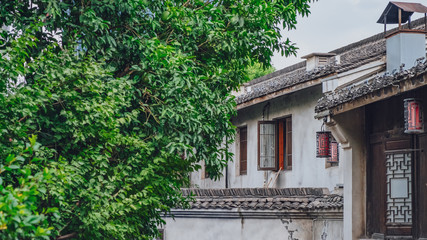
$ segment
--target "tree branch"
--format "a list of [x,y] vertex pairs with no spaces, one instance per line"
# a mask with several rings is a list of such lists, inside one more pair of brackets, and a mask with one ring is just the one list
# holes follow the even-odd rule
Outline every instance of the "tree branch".
[[197,48],[199,48],[206,44],[206,42],[207,44],[209,40],[207,40],[197,46]]
[[211,1],[206,1],[206,3],[202,6],[198,8],[195,9],[195,11],[197,11],[203,8],[212,3]]
[[172,29],[168,36],[166,40],[166,43],[169,44],[170,43],[169,40],[174,31],[174,29]]
[[21,122],[28,118],[28,115],[25,116],[18,120],[18,122]]
[[56,240],[61,240],[75,238],[77,236],[77,232],[75,232],[61,236],[57,237]]
[[186,7],[190,2],[190,0],[186,0],[188,1],[186,2],[182,5],[182,7]]

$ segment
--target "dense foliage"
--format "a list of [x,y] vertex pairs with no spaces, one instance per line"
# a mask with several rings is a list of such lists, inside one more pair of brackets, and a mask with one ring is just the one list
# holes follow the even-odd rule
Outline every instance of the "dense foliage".
[[263,64],[257,63],[255,62],[254,64],[247,67],[246,72],[247,75],[249,80],[252,80],[269,74],[274,72],[276,69],[272,66],[267,67],[262,65]]
[[231,156],[226,150],[235,133],[229,118],[234,114],[235,101],[229,93],[247,80],[245,69],[255,61],[268,65],[274,50],[291,55],[296,49],[289,40],[282,42],[278,27],[281,23],[285,29],[294,29],[297,15],[307,16],[310,0],[108,0],[0,0],[0,21],[3,25],[0,38],[0,239],[66,238],[93,239],[145,239],[155,235],[157,226],[162,223],[161,214],[176,206],[185,206],[186,202],[178,190],[189,183],[188,173],[198,169],[200,160],[205,161],[209,175],[217,178]]

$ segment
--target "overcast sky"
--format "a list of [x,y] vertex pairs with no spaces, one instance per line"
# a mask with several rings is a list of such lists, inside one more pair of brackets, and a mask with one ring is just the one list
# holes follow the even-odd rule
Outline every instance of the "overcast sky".
[[[290,31],[282,31],[283,37],[289,37],[291,41],[295,42],[299,48],[297,57],[290,57],[286,58],[278,53],[276,53],[272,60],[273,66],[278,70],[304,60],[300,57],[315,52],[328,52],[341,47],[381,32],[383,31],[383,25],[376,23],[389,1],[387,0],[319,0],[311,4],[311,13],[308,17],[298,18],[297,29]],[[395,0],[402,2],[417,2],[427,6],[427,0]],[[415,13],[412,17],[412,21],[425,15]],[[387,30],[397,26],[395,25],[388,25]]]

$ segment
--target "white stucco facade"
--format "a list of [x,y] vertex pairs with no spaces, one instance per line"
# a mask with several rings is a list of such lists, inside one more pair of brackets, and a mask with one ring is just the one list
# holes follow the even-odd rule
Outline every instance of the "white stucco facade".
[[215,211],[210,211],[211,215],[204,215],[207,213],[200,213],[198,216],[189,218],[181,215],[175,218],[167,217],[164,232],[164,238],[168,240],[199,239],[197,240],[245,240],[252,239],[256,240],[269,239],[298,240],[310,240],[343,239],[343,231],[342,233],[343,224],[342,219],[331,217],[322,217],[316,212],[312,217],[282,216],[275,214],[277,216],[269,216],[270,212],[265,212],[263,216],[258,212],[258,217],[251,216],[243,212],[237,217],[230,216],[229,213],[222,211],[216,211],[222,217],[213,217],[212,215]]
[[[269,187],[284,188],[315,187],[328,188],[331,192],[339,185],[343,184],[342,164],[332,167],[327,167],[324,159],[320,158],[316,158],[316,131],[320,131],[322,122],[314,118],[314,108],[318,100],[322,95],[322,89],[320,84],[312,87],[242,109],[238,111],[238,115],[232,120],[236,127],[247,126],[247,157],[247,174],[243,175],[239,175],[239,135],[237,131],[235,144],[230,146],[230,150],[234,155],[234,161],[229,163],[228,167],[228,171],[223,171],[224,176],[220,180],[216,181],[203,177],[203,169],[191,176],[192,183],[197,187],[204,188],[225,188],[227,179],[229,188],[247,188],[264,187],[264,184],[270,182]],[[290,116],[292,117],[292,170],[281,171],[273,187],[273,183],[277,173],[276,171],[261,171],[257,169],[258,145],[258,138],[257,133],[258,121],[265,120],[273,120]],[[263,111],[264,107],[268,102],[270,107],[264,111],[264,120],[263,117]]]
[[[325,198],[336,193],[341,194],[344,179],[342,163],[332,167],[326,163],[326,158],[316,158],[316,132],[321,130],[322,122],[316,119],[314,109],[318,99],[322,96],[322,83],[318,84],[256,104],[238,110],[237,116],[232,119],[233,124],[237,127],[236,140],[228,149],[234,154],[233,160],[223,172],[223,176],[219,180],[215,181],[205,177],[204,168],[191,175],[192,187],[200,190],[212,189],[216,191],[222,189],[266,189],[266,183],[271,190],[290,188],[313,188],[324,189]],[[185,239],[220,240],[234,239],[249,240],[269,239],[306,240],[344,239],[342,206],[321,208],[303,207],[312,204],[316,207],[319,202],[310,195],[301,195],[289,196],[289,201],[293,201],[288,209],[276,210],[266,210],[266,204],[259,208],[257,201],[261,204],[266,201],[277,202],[278,198],[287,196],[260,196],[258,200],[247,201],[249,196],[237,196],[232,200],[226,196],[208,195],[212,198],[199,205],[192,203],[191,210],[183,210],[177,209],[172,211],[173,217],[169,216],[165,217],[166,224],[162,227],[164,231],[164,239],[171,240]],[[292,169],[279,172],[258,170],[258,121],[282,119],[282,118],[292,116]],[[239,133],[239,127],[247,127],[247,174],[240,175],[239,156],[240,158]],[[235,207],[222,209],[227,201],[234,201],[233,205],[246,206],[246,208]],[[255,204],[250,206],[243,204],[244,200]],[[343,200],[337,200],[341,205]],[[212,202],[216,203],[209,206]]]

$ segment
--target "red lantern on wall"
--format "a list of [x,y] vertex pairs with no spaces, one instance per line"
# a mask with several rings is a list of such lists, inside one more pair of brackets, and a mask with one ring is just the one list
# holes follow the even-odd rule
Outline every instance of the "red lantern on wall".
[[331,156],[328,160],[328,162],[334,163],[339,162],[339,145],[337,141],[336,140],[332,140],[331,145]]
[[405,133],[423,133],[424,131],[423,111],[421,103],[419,100],[412,98],[407,98],[409,99],[404,99],[404,106],[405,128]]
[[316,132],[316,139],[317,143],[316,156],[319,158],[326,158],[331,157],[331,138],[332,140],[331,132],[329,131],[319,131],[321,132]]

